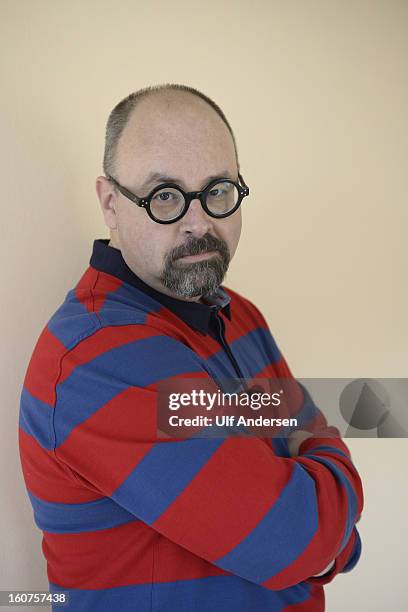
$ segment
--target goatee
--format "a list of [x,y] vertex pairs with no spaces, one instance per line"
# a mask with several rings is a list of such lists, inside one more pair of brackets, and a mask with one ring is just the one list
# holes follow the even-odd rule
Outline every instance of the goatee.
[[[230,252],[226,242],[211,235],[207,234],[201,238],[194,238],[187,243],[172,250],[166,257],[162,274],[160,278],[163,285],[173,293],[182,297],[189,298],[209,295],[215,292],[224,280],[230,261]],[[179,259],[186,256],[203,254],[212,251],[216,252],[207,258],[196,262],[183,262]]]

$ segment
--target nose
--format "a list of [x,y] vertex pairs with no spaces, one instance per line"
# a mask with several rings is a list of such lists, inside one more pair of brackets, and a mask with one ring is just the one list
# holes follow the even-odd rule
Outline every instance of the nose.
[[180,221],[181,225],[180,230],[185,233],[197,237],[201,237],[211,230],[212,226],[212,219],[204,210],[199,199],[197,198],[191,201],[188,211]]

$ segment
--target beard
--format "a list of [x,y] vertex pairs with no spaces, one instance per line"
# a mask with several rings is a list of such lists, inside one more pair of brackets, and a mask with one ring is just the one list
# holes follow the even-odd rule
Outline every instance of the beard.
[[[226,242],[207,233],[203,238],[196,238],[181,246],[175,248],[166,256],[163,271],[160,277],[161,284],[175,294],[187,298],[203,296],[214,293],[224,280],[230,261],[230,253]],[[181,257],[192,255],[198,255],[210,251],[217,252],[206,259],[195,262],[185,262],[179,261]]]

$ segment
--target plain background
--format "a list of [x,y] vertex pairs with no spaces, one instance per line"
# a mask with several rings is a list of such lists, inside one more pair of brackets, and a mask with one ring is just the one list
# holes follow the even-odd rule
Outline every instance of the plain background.
[[[3,427],[0,462],[2,488],[0,589],[46,589],[47,583],[39,530],[35,527],[20,470],[17,443],[18,403],[27,364],[40,331],[87,266],[94,238],[107,237],[93,183],[101,169],[105,123],[112,107],[127,94],[146,85],[175,82],[193,85],[214,99],[224,110],[237,136],[242,173],[252,192],[243,205],[244,232],[225,284],[250,298],[262,310],[295,377],[407,377],[407,215],[408,2],[401,0],[311,0],[285,1],[253,0],[159,1],[0,0],[1,124],[2,315],[1,412]],[[407,440],[351,440],[347,441],[363,478],[366,508],[359,527],[364,547],[360,563],[351,573],[338,576],[326,589],[327,612],[407,610],[406,574]]]

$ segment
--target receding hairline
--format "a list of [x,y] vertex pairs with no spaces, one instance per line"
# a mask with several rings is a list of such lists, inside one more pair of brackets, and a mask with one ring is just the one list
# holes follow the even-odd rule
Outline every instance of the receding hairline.
[[191,107],[202,108],[208,110],[217,117],[221,119],[220,115],[216,111],[215,109],[202,98],[188,91],[171,89],[162,89],[160,90],[153,90],[136,99],[135,103],[129,115],[129,118],[134,116],[134,114],[138,112],[138,108],[147,105],[147,104],[154,105],[157,100],[157,107],[165,107],[167,102],[168,109],[174,107],[174,102],[180,100],[179,104],[180,104],[179,108]]
[[137,107],[145,100],[156,97],[162,103],[168,100],[169,104],[179,97],[183,99],[183,104],[197,106],[196,101],[201,102],[215,112],[227,128],[232,138],[237,165],[239,169],[237,146],[234,133],[222,109],[210,98],[198,90],[188,86],[176,84],[163,84],[165,85],[150,86],[132,93],[118,103],[111,112],[106,127],[106,134],[103,167],[105,174],[110,175],[115,174],[116,166],[117,150],[120,139],[126,126],[137,111]]

